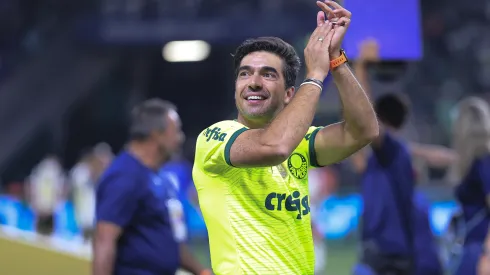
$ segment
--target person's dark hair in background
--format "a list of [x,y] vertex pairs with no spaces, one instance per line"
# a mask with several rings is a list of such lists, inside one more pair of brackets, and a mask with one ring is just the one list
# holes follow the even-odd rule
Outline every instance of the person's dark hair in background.
[[382,96],[377,99],[374,105],[374,108],[379,120],[386,126],[390,127],[398,131],[404,125],[409,114],[410,105],[407,97],[401,94],[390,93]]
[[168,124],[166,120],[161,119],[171,111],[177,111],[176,106],[169,102],[157,99],[151,99],[135,107],[134,108],[131,113],[130,136],[130,140],[137,140],[142,141],[148,139],[153,131],[161,131],[165,130]]
[[[412,164],[412,157],[421,157],[431,166],[444,166],[454,160],[454,153],[450,150],[439,146],[418,144],[401,140],[397,133],[406,123],[409,115],[410,105],[408,98],[404,95],[399,93],[391,93],[383,95],[376,99],[374,106],[375,111],[381,124],[379,137],[371,144],[372,154],[368,157],[367,150],[363,150],[354,155],[351,159],[356,170],[362,175],[361,182],[361,192],[364,204],[362,234],[363,253],[360,264],[356,266],[355,275],[368,274],[373,270],[380,275],[386,274],[435,275],[442,274],[442,268],[438,259],[438,252],[435,240],[432,234],[428,218],[428,206],[423,194],[415,193],[415,173]],[[355,66],[356,75],[366,91],[370,92],[367,69],[367,62],[379,62],[378,47],[376,41],[368,40],[363,43],[360,50],[360,57]]]
[[180,120],[175,107],[170,103],[156,98],[144,102],[134,108],[129,132],[130,140],[126,149],[115,158],[102,177],[98,185],[96,197],[96,226],[94,243],[93,275],[150,275],[175,274],[179,266],[195,274],[204,274],[205,269],[193,258],[186,245],[176,235],[173,229],[175,220],[173,208],[180,205],[173,186],[167,179],[158,176],[158,170],[180,147],[184,136],[181,130]]
[[179,122],[178,129],[167,120],[162,118],[168,116],[175,120],[179,120],[176,107],[172,103],[157,99],[152,99],[142,103],[134,108],[131,115],[131,123],[129,133],[130,141],[135,144],[148,143],[152,143],[155,145],[155,149],[159,152],[159,156],[163,158],[161,162],[168,160],[172,154],[179,150],[184,138],[184,136],[180,129],[180,120]]

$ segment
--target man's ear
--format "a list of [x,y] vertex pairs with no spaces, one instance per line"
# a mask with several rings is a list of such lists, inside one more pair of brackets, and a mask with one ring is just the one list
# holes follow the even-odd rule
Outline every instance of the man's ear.
[[284,99],[284,103],[287,104],[291,101],[294,95],[295,91],[295,87],[293,86],[289,88],[286,91]]

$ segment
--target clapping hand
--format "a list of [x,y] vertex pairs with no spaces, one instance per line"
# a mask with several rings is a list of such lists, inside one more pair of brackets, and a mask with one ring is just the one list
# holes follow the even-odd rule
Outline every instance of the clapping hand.
[[327,16],[327,21],[334,23],[334,34],[331,43],[329,51],[330,55],[330,59],[335,59],[341,55],[340,51],[343,39],[351,21],[351,12],[344,8],[339,4],[333,1],[325,0],[324,2],[320,1],[316,1],[317,4]]
[[330,67],[330,58],[328,54],[326,54],[331,46],[332,39],[334,36],[334,25],[330,22],[326,21],[323,12],[318,12],[317,17],[317,27],[311,35],[307,45],[304,51],[305,63],[307,71],[307,78],[312,78],[323,81],[328,74]]

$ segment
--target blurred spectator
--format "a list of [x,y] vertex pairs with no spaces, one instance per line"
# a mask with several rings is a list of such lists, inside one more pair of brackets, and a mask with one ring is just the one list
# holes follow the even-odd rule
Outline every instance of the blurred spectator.
[[489,211],[490,205],[490,123],[490,106],[482,99],[474,97],[468,97],[458,104],[458,114],[453,127],[454,136],[453,141],[454,147],[458,154],[458,160],[451,169],[450,177],[459,183],[455,189],[456,198],[461,205],[462,213],[461,218],[462,229],[459,233],[462,238],[463,247],[455,259],[459,264],[454,274],[461,275],[476,274],[477,263],[484,250],[484,243],[488,232],[490,221],[490,215]]
[[93,176],[93,172],[91,168],[91,159],[94,156],[89,154],[85,156],[74,166],[70,172],[70,181],[72,186],[75,211],[75,215],[78,226],[82,232],[84,240],[87,240],[91,237],[92,233],[95,216],[95,182]]
[[53,233],[54,225],[54,214],[55,210],[62,198],[64,189],[65,177],[62,167],[57,157],[51,154],[41,161],[33,170],[29,178],[29,199],[30,205],[37,215],[36,225],[36,229],[40,234],[49,235]]
[[92,179],[95,183],[100,178],[106,169],[112,161],[114,157],[111,147],[106,143],[98,143],[93,149],[93,155],[90,162],[90,167],[92,175]]
[[70,172],[70,181],[72,186],[76,220],[79,228],[81,230],[84,240],[87,241],[91,239],[95,218],[95,184],[110,163],[113,157],[113,154],[110,146],[104,143],[101,143],[96,145],[91,152],[83,156],[78,163],[74,166]]
[[326,270],[326,264],[327,248],[324,236],[317,226],[315,222],[318,218],[318,211],[322,206],[321,204],[332,194],[335,192],[337,185],[337,175],[331,167],[322,167],[309,170],[308,172],[308,176],[310,195],[310,206],[312,218],[312,228],[314,241],[315,257],[315,274],[324,274]]

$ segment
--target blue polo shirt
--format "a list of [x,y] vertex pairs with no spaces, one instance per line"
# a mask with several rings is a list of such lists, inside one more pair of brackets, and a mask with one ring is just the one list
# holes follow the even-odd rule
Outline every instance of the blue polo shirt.
[[[411,162],[411,156],[405,144],[388,133],[385,133],[380,147],[373,147],[373,154],[369,157],[367,166],[361,181],[361,192],[364,204],[362,218],[362,237],[363,241],[376,243],[381,253],[390,255],[407,256],[411,254],[411,245],[407,242],[405,222],[400,216],[397,203],[400,203],[403,213],[411,217],[412,205],[412,196],[414,188],[414,174]],[[399,198],[393,194],[399,191]]]
[[[466,223],[473,223],[472,219],[482,211],[484,211],[488,208],[486,198],[490,193],[490,155],[487,155],[474,161],[469,169],[467,174],[463,179],[461,183],[455,189],[456,197],[460,204],[463,212],[464,218]],[[483,243],[487,234],[490,223],[490,215],[487,210],[486,217],[473,224],[473,228],[467,233],[465,242],[469,243],[474,242]]]
[[432,232],[429,215],[430,206],[430,202],[426,196],[420,191],[416,190],[413,198],[414,208],[414,218],[413,222],[415,258],[416,270],[416,275],[434,275],[443,274],[443,269],[440,261],[438,244],[436,239]]
[[170,174],[171,176],[175,176],[178,186],[178,196],[181,201],[188,200],[187,194],[188,190],[193,187],[192,172],[192,164],[183,158],[178,160],[174,160],[167,163],[160,169],[160,174],[162,177],[169,176],[165,174]]
[[103,221],[113,223],[122,228],[122,234],[117,243],[117,252],[114,271],[114,275],[174,275],[179,265],[179,245],[174,236],[167,207],[167,203],[178,195],[167,180],[158,176],[126,151],[116,157],[99,182],[97,189],[97,195],[96,216],[97,222]]

